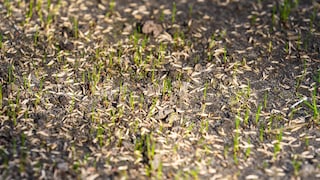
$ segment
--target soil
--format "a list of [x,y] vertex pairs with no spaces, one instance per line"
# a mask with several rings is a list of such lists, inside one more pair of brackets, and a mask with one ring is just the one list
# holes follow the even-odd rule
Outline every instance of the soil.
[[129,0],[108,1],[104,0],[87,1],[75,0],[27,1],[16,0],[0,2],[0,179],[198,179],[320,179],[320,2],[316,0],[301,1],[293,0],[275,1],[205,0],[184,0],[175,2],[164,0],[137,1]]

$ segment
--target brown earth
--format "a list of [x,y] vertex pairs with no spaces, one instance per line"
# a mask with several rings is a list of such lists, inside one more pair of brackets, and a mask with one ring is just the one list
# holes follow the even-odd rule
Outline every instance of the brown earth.
[[0,7],[0,179],[210,179],[320,179],[320,118],[319,113],[320,85],[320,2],[315,0],[302,1],[294,0],[275,1],[267,0],[260,1],[218,0],[203,1],[189,0],[176,1],[116,1],[98,0],[94,1],[72,0],[32,1],[2,0]]

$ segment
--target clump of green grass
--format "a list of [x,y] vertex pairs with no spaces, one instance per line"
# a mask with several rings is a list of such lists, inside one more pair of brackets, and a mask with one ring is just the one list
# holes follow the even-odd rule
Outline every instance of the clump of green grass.
[[[145,134],[138,137],[137,138],[135,142],[135,152],[136,156],[138,159],[138,161],[142,161],[145,165],[146,164],[145,170],[148,177],[152,177],[151,176],[156,168],[158,168],[157,174],[160,175],[161,175],[162,172],[162,165],[160,170],[159,169],[159,167],[153,167],[152,160],[154,159],[155,153],[155,141],[152,134]],[[160,171],[161,170],[161,172],[158,171]]]
[[284,0],[283,5],[282,3],[279,7],[280,19],[282,22],[287,22],[288,19],[291,11],[291,6],[289,2],[289,0]]
[[293,8],[294,8],[298,7],[299,3],[299,1],[297,0],[285,0],[279,5],[278,9],[279,7],[279,14],[281,22],[286,23],[288,22],[290,15],[291,11],[292,13]]
[[[95,65],[94,66],[91,71],[92,72],[88,71],[87,74],[87,75],[90,87],[90,90],[92,94],[95,94],[95,92],[98,87],[98,83],[100,82],[101,76],[101,72],[103,67],[104,67],[102,63],[97,63],[99,64]],[[82,77],[85,78],[85,77],[86,76]]]

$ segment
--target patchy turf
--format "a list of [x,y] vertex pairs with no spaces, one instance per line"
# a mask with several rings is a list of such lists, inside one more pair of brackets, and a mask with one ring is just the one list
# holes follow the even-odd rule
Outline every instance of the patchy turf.
[[270,179],[315,179],[320,178],[320,117],[319,113],[320,87],[320,1],[285,0],[277,2],[269,0],[258,1],[181,1],[175,2],[154,0],[138,2],[131,0],[108,1],[104,0],[88,1],[77,0],[27,1],[16,1],[2,0],[0,7],[0,179],[150,179]]

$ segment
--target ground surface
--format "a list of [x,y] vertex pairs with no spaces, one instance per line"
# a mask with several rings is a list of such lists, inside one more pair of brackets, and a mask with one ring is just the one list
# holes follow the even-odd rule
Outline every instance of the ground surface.
[[313,179],[320,178],[320,122],[319,117],[320,87],[320,1],[274,1],[270,0],[252,1],[179,1],[175,3],[161,0],[139,1],[74,0],[30,1],[16,1],[0,0],[0,179],[150,179],[290,179],[294,178]]

